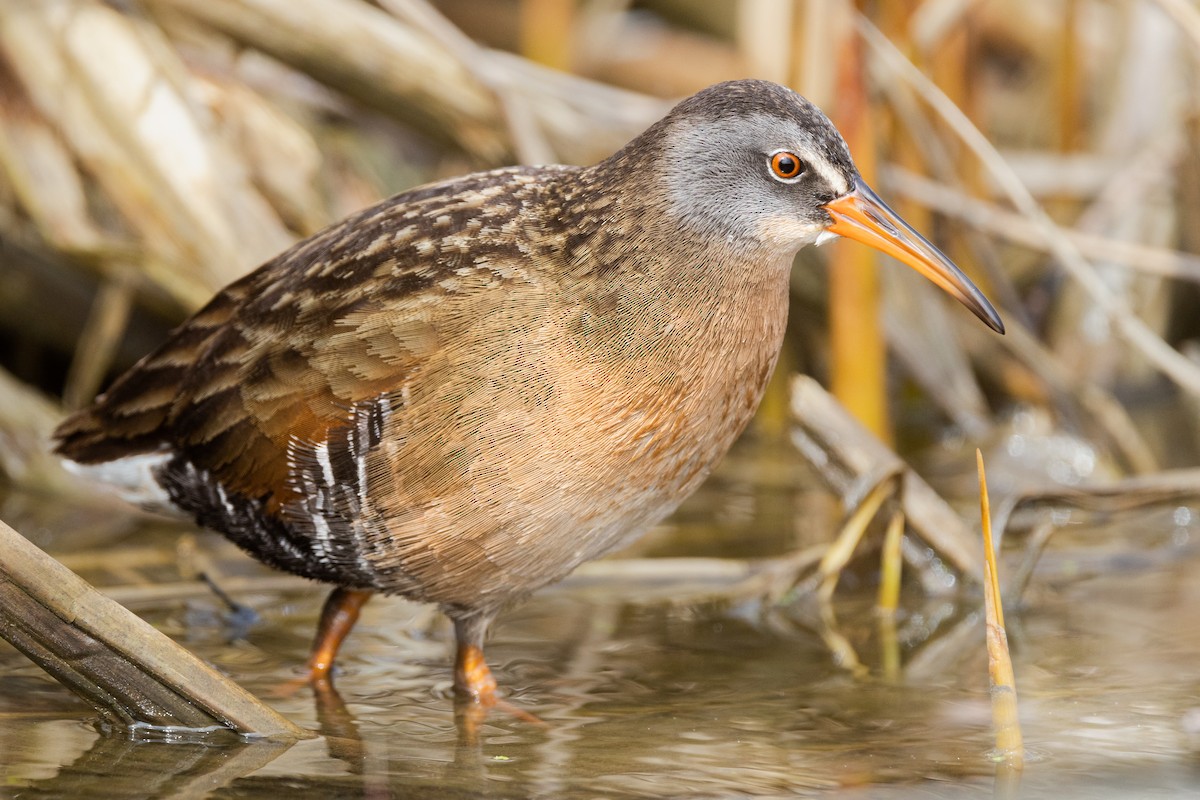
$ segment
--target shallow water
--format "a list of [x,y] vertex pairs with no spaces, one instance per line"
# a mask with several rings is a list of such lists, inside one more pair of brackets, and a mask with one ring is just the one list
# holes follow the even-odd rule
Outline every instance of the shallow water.
[[[374,599],[342,653],[336,696],[316,697],[308,688],[269,702],[285,715],[321,735],[288,747],[219,737],[206,741],[142,741],[98,729],[93,712],[6,645],[0,645],[0,792],[13,797],[741,797],[822,794],[844,797],[965,797],[1015,794],[1032,797],[1200,797],[1200,641],[1199,516],[1194,509],[1162,508],[1097,521],[1078,517],[1055,539],[1019,608],[1007,609],[1028,759],[1016,791],[993,765],[983,631],[974,594],[929,599],[907,591],[893,638],[872,612],[871,555],[843,583],[834,604],[841,634],[854,647],[867,672],[855,674],[836,663],[807,601],[770,609],[757,602],[722,600],[719,579],[667,569],[660,574],[584,576],[545,591],[501,616],[488,644],[488,656],[509,702],[541,719],[540,726],[494,710],[473,740],[458,723],[449,677],[450,628],[430,609],[395,599]],[[830,535],[838,510],[803,467],[777,455],[769,468],[736,460],[635,552],[640,556],[767,557]],[[302,665],[324,591],[301,588],[238,594],[258,619],[240,623],[214,595],[130,604],[136,611],[261,697],[268,697]],[[175,532],[123,530],[136,524],[108,519],[105,533],[74,536],[78,519],[27,497],[8,496],[2,515],[101,586],[173,580],[178,571]],[[224,574],[274,575],[206,535],[198,548]]]

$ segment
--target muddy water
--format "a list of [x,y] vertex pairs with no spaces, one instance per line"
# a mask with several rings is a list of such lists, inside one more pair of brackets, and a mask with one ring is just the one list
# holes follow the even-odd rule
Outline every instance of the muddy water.
[[[825,794],[841,797],[973,797],[1007,793],[992,763],[983,632],[972,593],[930,599],[909,591],[893,636],[872,614],[871,555],[845,582],[834,603],[841,633],[867,669],[856,675],[837,663],[807,602],[772,608],[740,598],[723,600],[720,580],[670,569],[637,577],[583,577],[545,591],[500,617],[487,652],[509,702],[542,720],[536,725],[494,710],[473,738],[464,734],[449,688],[450,628],[428,609],[393,599],[373,601],[344,650],[336,695],[315,696],[308,688],[270,701],[280,712],[321,735],[288,747],[231,740],[143,741],[100,730],[92,713],[7,646],[0,646],[0,795],[16,797],[741,797]],[[1175,506],[1097,519],[1067,518],[1019,607],[1008,610],[1028,760],[1016,793],[1031,797],[1200,797],[1200,576],[1200,510]],[[640,556],[767,557],[831,534],[838,510],[801,466],[776,457],[768,466],[736,462],[635,553]],[[304,660],[322,592],[301,587],[238,594],[252,614],[235,615],[212,595],[130,603],[135,610],[261,697],[278,689]],[[8,495],[2,514],[95,582],[116,587],[177,578],[177,534],[109,518],[102,534],[77,535],[78,518],[27,497]],[[269,574],[214,539],[201,538],[198,549],[224,575]]]

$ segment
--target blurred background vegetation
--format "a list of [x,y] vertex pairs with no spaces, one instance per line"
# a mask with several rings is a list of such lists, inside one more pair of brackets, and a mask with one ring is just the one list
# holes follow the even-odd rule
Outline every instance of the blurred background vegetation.
[[620,0],[0,0],[0,367],[0,466],[17,484],[47,481],[44,435],[61,410],[84,404],[212,293],[293,242],[368,203],[424,181],[514,162],[591,163],[606,156],[667,110],[673,100],[723,79],[756,76],[789,84],[825,108],[846,135],[865,176],[910,222],[940,244],[1002,308],[1010,333],[1001,339],[895,264],[876,272],[873,253],[850,243],[804,252],[795,271],[791,337],[756,430],[778,436],[788,426],[787,374],[813,373],[878,434],[907,450],[946,434],[996,448],[1016,426],[1040,447],[1036,470],[1010,469],[1008,481],[1071,483],[1194,465],[1198,453],[1200,380],[1200,61],[1200,7],[1192,0],[916,0],[854,3],[837,0],[638,1]]

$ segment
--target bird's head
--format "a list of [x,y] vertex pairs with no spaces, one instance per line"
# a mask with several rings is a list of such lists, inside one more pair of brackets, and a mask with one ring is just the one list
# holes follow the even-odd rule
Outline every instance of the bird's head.
[[792,255],[805,245],[819,243],[841,236],[865,243],[912,267],[965,305],[995,331],[1004,332],[1003,322],[989,301],[953,262],[889,208],[861,178],[841,134],[817,107],[790,89],[765,81],[745,80],[717,84],[681,102],[650,134],[659,140],[657,157],[672,211],[682,223],[731,242],[750,242]]

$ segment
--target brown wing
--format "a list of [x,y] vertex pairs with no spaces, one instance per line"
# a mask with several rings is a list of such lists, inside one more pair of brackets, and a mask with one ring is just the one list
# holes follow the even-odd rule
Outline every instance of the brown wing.
[[[59,453],[84,464],[106,461],[140,453],[166,450],[184,458],[219,481],[226,489],[251,498],[278,494],[287,488],[287,452],[289,440],[323,440],[331,428],[348,424],[353,404],[381,394],[403,378],[403,355],[396,352],[385,370],[375,363],[369,380],[354,373],[352,364],[372,362],[368,343],[347,338],[336,342],[341,351],[335,360],[317,350],[338,327],[337,318],[372,304],[303,286],[293,278],[322,253],[310,242],[306,248],[291,252],[222,291],[207,306],[173,333],[169,340],[124,375],[92,407],[70,417],[57,431]],[[370,283],[356,283],[358,291],[378,295]]]
[[169,340],[126,373],[92,406],[68,418],[56,432],[58,453],[83,464],[97,463],[143,453],[168,452],[182,458],[232,494],[265,500],[272,512],[295,495],[288,459],[298,441],[314,446],[355,425],[355,410],[400,387],[412,370],[434,355],[440,345],[430,309],[437,304],[440,282],[450,275],[524,255],[511,230],[501,231],[540,189],[533,179],[547,171],[513,167],[405,193],[366,210],[301,243],[224,290],[172,334]]

